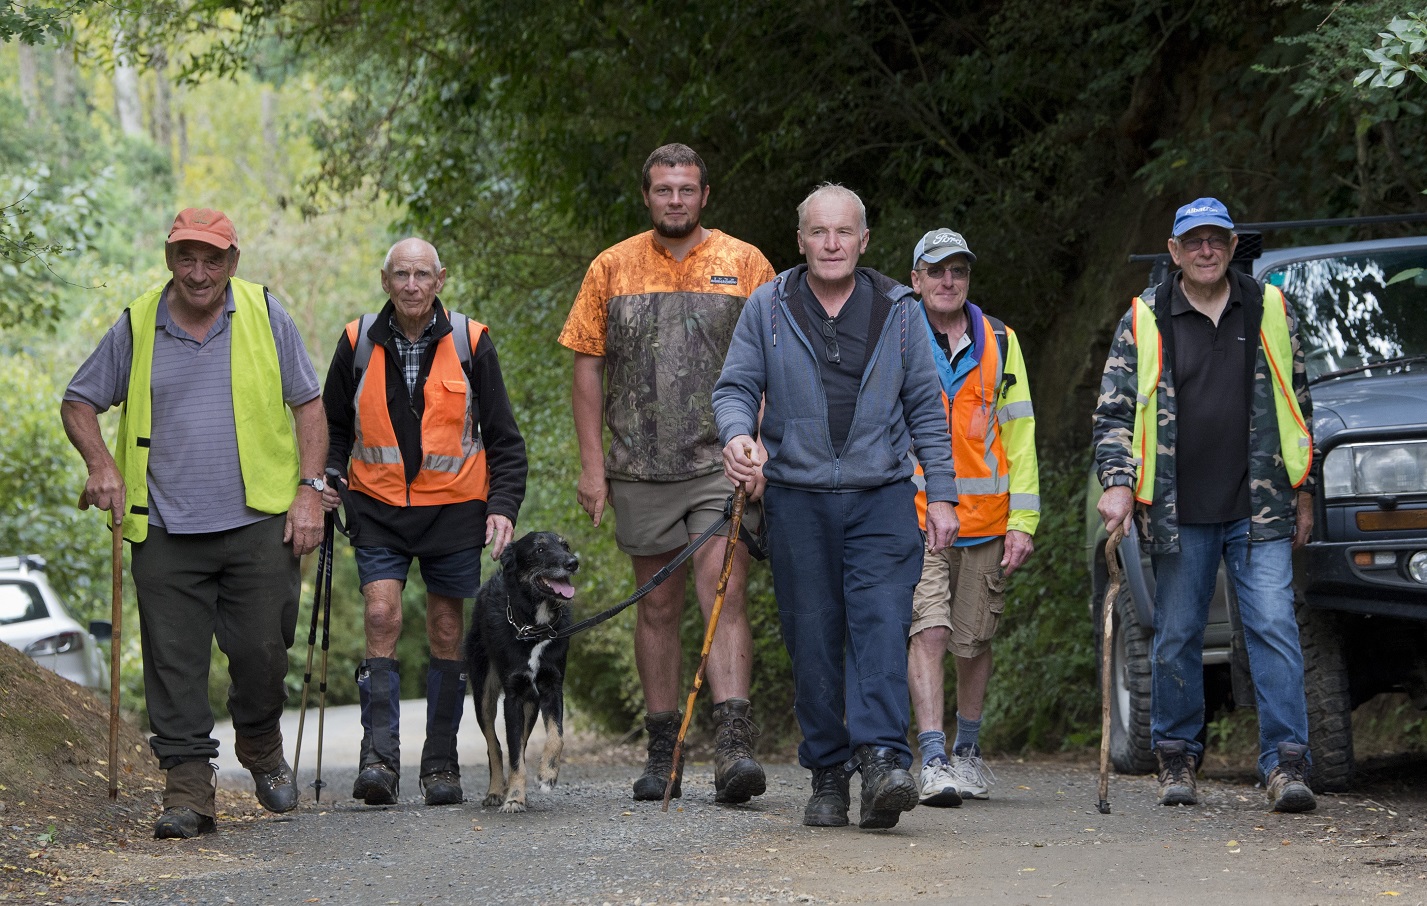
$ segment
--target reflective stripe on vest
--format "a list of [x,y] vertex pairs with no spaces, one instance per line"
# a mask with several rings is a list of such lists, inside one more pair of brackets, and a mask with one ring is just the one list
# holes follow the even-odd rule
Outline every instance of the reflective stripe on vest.
[[[1000,432],[1003,419],[996,415],[996,404],[1005,368],[991,322],[983,315],[984,340],[976,367],[966,376],[953,401],[942,392],[942,402],[947,413],[953,460],[956,468],[956,487],[959,499],[955,507],[961,537],[991,537],[1005,534],[1010,510],[1010,476]],[[924,531],[927,504],[922,473],[919,464],[914,477],[918,488],[916,503],[920,523]]]
[[[1275,412],[1282,457],[1291,486],[1298,487],[1306,480],[1312,461],[1311,433],[1305,423],[1292,384],[1292,344],[1287,322],[1286,301],[1277,286],[1265,285],[1260,340],[1269,369],[1274,390]],[[1135,499],[1146,505],[1153,503],[1157,445],[1157,393],[1162,364],[1162,340],[1153,311],[1141,297],[1134,301],[1133,331],[1140,362],[1137,372],[1137,395],[1132,437],[1132,453],[1138,465]],[[1145,368],[1147,347],[1151,349],[1148,360],[1152,367]]]
[[1282,459],[1292,487],[1297,488],[1305,481],[1311,468],[1313,455],[1311,432],[1305,422],[1292,383],[1293,360],[1291,338],[1289,334],[1285,299],[1277,286],[1265,285],[1264,312],[1260,333],[1261,342],[1273,381],[1276,417],[1279,433]]
[[[406,470],[387,404],[387,350],[380,344],[374,346],[368,367],[362,371],[354,403],[356,413],[349,479],[353,489],[393,506],[432,506],[486,499],[489,485],[484,448],[471,416],[471,388],[454,344],[453,334],[448,333],[436,341],[436,351],[423,388],[424,407],[421,423],[422,462],[413,481],[407,485]],[[487,326],[471,320],[469,334],[473,348]],[[348,339],[355,350],[360,319],[347,324]]]
[[[236,307],[230,325],[230,372],[237,443],[247,506],[262,513],[284,513],[294,500],[300,471],[297,448],[282,392],[282,376],[263,286],[236,278],[229,279]],[[121,411],[119,437],[115,453],[116,464],[125,483],[126,504],[122,535],[132,543],[146,540],[148,524],[147,468],[152,422],[151,381],[157,310],[164,287],[157,287],[128,305],[133,346],[129,390]]]

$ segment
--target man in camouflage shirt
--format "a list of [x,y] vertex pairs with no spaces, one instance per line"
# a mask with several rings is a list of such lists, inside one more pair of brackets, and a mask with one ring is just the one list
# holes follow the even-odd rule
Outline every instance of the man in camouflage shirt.
[[[643,167],[643,199],[654,227],[604,250],[591,265],[558,341],[575,352],[572,403],[581,459],[578,499],[597,527],[607,503],[617,512],[616,543],[633,561],[636,584],[643,586],[695,537],[718,521],[729,494],[710,398],[743,305],[755,287],[774,278],[772,266],[757,248],[699,223],[709,196],[708,168],[689,146],[671,143],[654,150]],[[752,638],[743,598],[749,554],[738,546],[706,672],[714,703],[716,800],[742,803],[765,791],[765,774],[752,755],[751,680]],[[662,800],[673,766],[681,669],[679,632],[688,568],[684,565],[639,603],[635,632],[635,656],[647,707],[648,761],[633,790],[635,800]],[[724,556],[724,544],[708,543],[692,556],[696,591],[706,618],[712,608]],[[743,524],[757,526],[757,507],[750,507]],[[608,453],[603,447],[602,422],[611,429]],[[678,780],[670,795],[682,794]],[[761,485],[748,496],[756,501]]]
[[1291,549],[1305,544],[1312,528],[1311,405],[1295,316],[1276,286],[1264,286],[1228,267],[1238,240],[1227,209],[1217,199],[1200,198],[1178,209],[1168,249],[1179,270],[1151,294],[1136,299],[1120,322],[1106,364],[1093,421],[1097,471],[1105,492],[1097,508],[1108,529],[1131,530],[1132,515],[1156,577],[1151,732],[1160,767],[1160,802],[1165,805],[1196,804],[1195,773],[1204,749],[1197,739],[1205,724],[1201,647],[1220,561],[1235,587],[1255,689],[1260,729],[1260,767],[1274,811],[1299,812],[1316,807],[1307,783],[1310,764],[1302,659],[1293,604]]

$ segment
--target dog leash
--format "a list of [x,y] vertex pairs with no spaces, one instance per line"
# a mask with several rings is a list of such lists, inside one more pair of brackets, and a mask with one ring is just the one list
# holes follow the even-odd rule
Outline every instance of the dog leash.
[[725,503],[722,518],[706,530],[668,564],[662,568],[644,585],[622,602],[594,616],[581,621],[561,631],[548,624],[543,625],[523,626],[516,622],[508,601],[507,608],[507,619],[516,631],[516,636],[520,641],[551,640],[570,637],[608,620],[646,596],[662,583],[698,549],[730,522],[732,515],[733,494]]

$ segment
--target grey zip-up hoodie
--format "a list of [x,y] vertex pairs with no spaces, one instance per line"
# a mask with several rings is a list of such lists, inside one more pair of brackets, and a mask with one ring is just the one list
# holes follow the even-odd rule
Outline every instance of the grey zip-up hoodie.
[[803,490],[835,492],[871,489],[913,477],[912,448],[925,471],[928,501],[957,502],[946,412],[941,400],[941,387],[912,290],[871,269],[859,268],[859,273],[871,280],[874,292],[872,324],[884,316],[880,337],[869,337],[869,353],[846,442],[840,454],[832,448],[827,417],[827,402],[816,351],[794,319],[789,303],[807,268],[803,263],[756,289],[744,307],[711,400],[723,444],[741,434],[760,437],[759,406],[765,405],[760,435],[769,457],[762,471],[770,484]]

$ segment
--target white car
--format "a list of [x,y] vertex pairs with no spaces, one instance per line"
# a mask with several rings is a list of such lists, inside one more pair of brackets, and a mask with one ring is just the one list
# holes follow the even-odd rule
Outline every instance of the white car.
[[107,690],[110,681],[107,657],[97,642],[112,637],[112,626],[108,621],[92,620],[87,629],[70,616],[44,575],[44,559],[26,555],[17,557],[0,557],[0,641],[19,649],[41,666],[85,687]]

